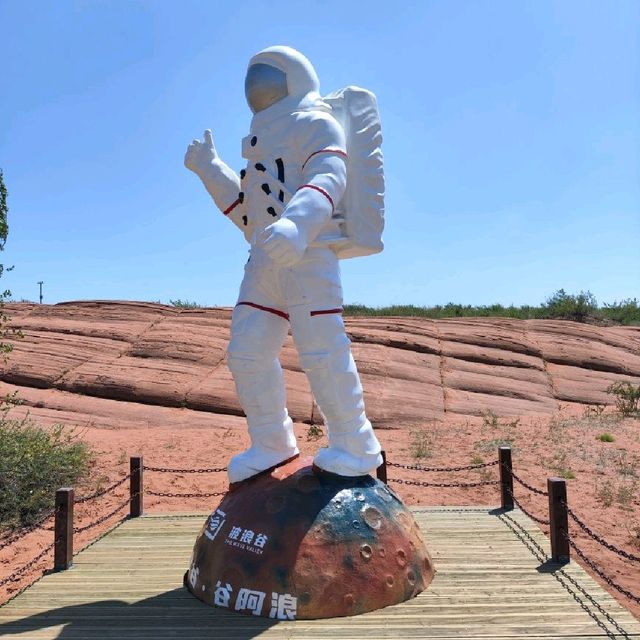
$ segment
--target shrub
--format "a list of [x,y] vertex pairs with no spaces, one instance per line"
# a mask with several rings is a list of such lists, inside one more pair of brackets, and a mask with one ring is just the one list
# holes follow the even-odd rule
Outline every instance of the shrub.
[[631,416],[639,412],[640,392],[640,385],[636,386],[629,382],[624,382],[618,381],[610,385],[607,389],[607,393],[615,396],[615,401],[616,407],[619,413],[624,416]]
[[450,302],[429,307],[409,304],[378,307],[370,307],[359,303],[344,305],[344,315],[349,316],[378,316],[423,317],[432,319],[478,317],[501,317],[521,319],[563,319],[581,322],[611,323],[627,325],[640,324],[640,306],[637,299],[631,298],[599,307],[593,293],[582,291],[578,294],[568,294],[563,288],[554,293],[543,303],[539,305],[505,306],[498,303],[480,306]]
[[558,449],[549,462],[549,466],[561,477],[565,479],[575,479],[575,474],[571,468],[569,457],[569,452],[565,449]]
[[423,458],[428,458],[432,457],[433,453],[434,435],[430,432],[429,428],[421,428],[410,431],[411,440],[410,445],[410,450],[413,457],[418,459]]
[[595,490],[595,494],[596,500],[606,507],[610,507],[613,503],[615,498],[615,489],[612,482],[610,480],[606,480],[603,484],[596,486]]
[[307,441],[315,441],[322,437],[325,434],[320,426],[315,424],[312,424],[308,426],[306,437],[307,437]]
[[611,434],[606,432],[597,436],[596,439],[601,441],[604,442],[608,442],[610,443],[615,441],[615,437]]
[[59,424],[47,430],[36,425],[28,419],[14,420],[8,418],[5,409],[0,420],[0,529],[26,526],[34,522],[55,504],[55,491],[62,486],[73,486],[86,475],[92,456],[88,445],[80,440],[74,430]]
[[631,298],[619,302],[615,302],[611,304],[604,303],[604,308],[600,310],[604,316],[613,322],[625,325],[640,324],[640,306],[636,298],[630,299]]
[[583,322],[589,317],[593,317],[598,315],[598,307],[596,299],[590,291],[583,291],[576,295],[567,294],[564,289],[560,289],[551,296],[547,300],[542,306],[544,317],[571,320],[579,322]]
[[583,410],[583,418],[588,419],[597,419],[603,416],[606,408],[606,404],[596,403],[597,404],[589,405],[585,406]]
[[176,300],[170,300],[170,303],[172,306],[184,309],[190,309],[205,308],[204,306],[198,303],[191,301],[178,299]]
[[482,428],[490,428],[495,429],[499,427],[500,425],[498,417],[491,409],[481,412],[483,422],[482,423]]
[[621,508],[625,510],[633,510],[633,504],[635,500],[636,495],[637,487],[635,483],[631,484],[622,484],[618,487],[617,494],[617,501]]

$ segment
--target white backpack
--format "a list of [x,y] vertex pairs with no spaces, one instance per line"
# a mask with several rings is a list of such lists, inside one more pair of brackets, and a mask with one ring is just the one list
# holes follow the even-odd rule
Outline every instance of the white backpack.
[[384,226],[384,178],[381,146],[382,140],[380,120],[375,95],[368,90],[353,86],[349,86],[322,98],[332,107],[332,114],[342,126],[345,132],[347,144],[347,190],[336,208],[333,216],[339,223],[341,239],[331,245],[340,259],[376,254],[383,250],[382,233]]

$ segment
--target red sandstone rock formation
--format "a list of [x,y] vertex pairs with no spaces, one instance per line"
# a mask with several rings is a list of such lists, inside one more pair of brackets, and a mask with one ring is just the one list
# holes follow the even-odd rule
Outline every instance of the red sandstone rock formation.
[[[0,375],[0,394],[19,388],[20,397],[39,421],[102,426],[108,428],[149,425],[206,426],[216,414],[242,415],[224,358],[229,333],[230,309],[183,310],[152,303],[90,301],[54,305],[12,304],[5,307],[14,327],[23,332]],[[489,410],[503,416],[554,412],[561,403],[612,403],[605,389],[614,380],[640,381],[640,327],[604,328],[564,321],[492,318],[436,320],[404,318],[347,318],[347,327],[362,376],[368,413],[377,428],[396,428],[430,419],[480,414]],[[288,405],[294,420],[302,422],[321,421],[289,337],[282,354],[288,390]]]

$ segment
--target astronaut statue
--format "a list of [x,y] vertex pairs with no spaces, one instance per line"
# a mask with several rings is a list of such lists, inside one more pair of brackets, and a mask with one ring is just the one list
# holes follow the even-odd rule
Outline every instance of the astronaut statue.
[[345,476],[365,475],[381,464],[381,447],[365,414],[362,388],[343,323],[339,258],[367,255],[382,250],[383,184],[380,128],[374,94],[351,86],[322,99],[315,69],[301,53],[284,45],[265,49],[250,59],[244,88],[253,116],[249,135],[242,140],[242,154],[248,163],[238,176],[218,156],[209,129],[204,134],[204,141],[194,140],[186,152],[185,165],[199,176],[218,207],[243,232],[251,247],[237,304],[233,312],[227,358],[241,405],[247,417],[251,448],[232,458],[228,466],[229,482],[239,482],[298,455],[292,421],[286,409],[284,379],[278,356],[290,326],[301,364],[325,420],[330,445],[317,453],[313,463],[322,470]]

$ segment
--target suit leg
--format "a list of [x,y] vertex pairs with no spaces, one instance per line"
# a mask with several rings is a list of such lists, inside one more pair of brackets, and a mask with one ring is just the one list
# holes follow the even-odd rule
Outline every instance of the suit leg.
[[298,349],[301,366],[308,377],[313,394],[325,420],[329,436],[329,447],[320,450],[315,459],[315,464],[324,470],[347,476],[363,475],[371,472],[381,464],[381,447],[366,416],[361,382],[350,348],[350,341],[346,334],[342,317],[338,314],[311,315],[311,310],[304,305],[289,309],[293,337]]
[[246,451],[232,458],[228,466],[230,482],[238,482],[298,454],[292,422],[287,412],[283,372],[278,357],[288,330],[288,321],[274,313],[246,305],[239,305],[234,309],[231,328],[231,338],[227,351],[227,363],[234,379],[238,397],[247,419],[252,446]]

